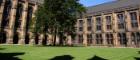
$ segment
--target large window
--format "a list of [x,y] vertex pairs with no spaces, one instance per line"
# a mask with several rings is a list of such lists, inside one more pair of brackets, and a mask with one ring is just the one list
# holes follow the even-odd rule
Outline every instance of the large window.
[[122,14],[118,14],[117,16],[118,20],[118,28],[121,29],[125,29],[125,18],[123,12]]
[[103,41],[102,34],[96,34],[96,44],[103,44]]
[[118,36],[119,42],[120,40],[120,45],[125,46],[127,46],[127,42],[126,35],[125,33],[119,33]]
[[79,43],[83,43],[83,35],[79,35]]
[[92,34],[88,34],[87,36],[87,40],[88,44],[92,44]]
[[92,30],[92,16],[89,16],[87,19],[87,30],[90,31]]
[[22,17],[23,5],[19,2],[17,6],[16,16],[15,25],[16,28],[20,28],[22,19]]
[[2,28],[4,28],[9,25],[10,13],[12,6],[12,1],[10,0],[6,0],[5,3],[3,12],[2,21],[2,25],[1,23]]
[[102,23],[101,17],[97,17],[96,20],[96,29],[97,31],[101,31],[102,29],[102,25],[101,27]]
[[106,34],[107,43],[109,44],[113,44],[113,34]]
[[131,39],[134,45],[135,44],[137,46],[139,46],[140,42],[140,33],[138,32],[134,33],[131,34]]
[[83,20],[79,20],[79,31],[83,31]]
[[131,22],[132,29],[133,28],[137,28],[138,26],[137,17],[137,13],[135,12],[130,12]]
[[111,20],[111,16],[106,16],[106,24],[107,30],[111,30],[112,28]]

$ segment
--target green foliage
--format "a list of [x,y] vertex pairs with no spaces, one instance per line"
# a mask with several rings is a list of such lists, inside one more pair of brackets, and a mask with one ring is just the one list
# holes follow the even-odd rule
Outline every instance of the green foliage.
[[77,13],[80,13],[85,11],[85,9],[80,3],[79,5],[79,0],[44,0],[44,4],[39,6],[38,10],[36,14],[36,28],[34,29],[37,29],[36,32],[43,32],[45,30],[46,33],[48,29],[54,30],[54,29],[58,28],[58,31],[63,31],[63,32],[67,31],[70,32],[75,31],[74,28],[75,30],[74,26],[76,22],[76,17]]
[[75,31],[75,27],[76,21],[77,20],[76,17],[77,14],[81,14],[81,13],[85,12],[85,8],[79,3],[79,0],[44,0],[44,4],[40,5],[36,13],[35,23],[34,32],[35,33],[49,33],[53,35],[54,35],[54,40],[57,34],[57,36],[60,36],[62,37],[62,34],[64,37],[64,33],[65,34],[73,35]]

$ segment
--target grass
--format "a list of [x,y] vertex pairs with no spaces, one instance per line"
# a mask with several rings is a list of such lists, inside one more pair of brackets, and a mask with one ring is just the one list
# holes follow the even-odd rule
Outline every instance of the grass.
[[[5,60],[7,59],[12,60],[12,59],[15,60],[21,60],[19,59],[25,60],[89,60],[87,59],[92,60],[105,60],[103,59],[112,60],[138,60],[138,58],[136,59],[135,57],[140,57],[140,54],[138,54],[138,51],[140,51],[140,49],[136,48],[105,48],[89,47],[45,47],[29,46],[25,46],[9,45],[0,45],[0,60],[2,59]],[[73,56],[73,59],[72,58]]]

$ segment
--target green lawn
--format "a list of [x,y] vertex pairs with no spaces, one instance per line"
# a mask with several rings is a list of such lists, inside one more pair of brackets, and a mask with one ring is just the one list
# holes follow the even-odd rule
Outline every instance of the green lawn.
[[[91,60],[101,60],[105,59],[112,60],[136,60],[135,57],[140,57],[140,54],[138,54],[138,51],[140,51],[140,49],[132,48],[106,48],[84,47],[45,47],[29,46],[19,46],[11,45],[3,46],[5,45],[0,45],[0,60],[7,60],[5,59],[13,60],[11,59],[16,60],[20,59],[25,60],[51,60],[49,59],[56,60],[87,60],[91,58],[94,58]],[[57,59],[54,59],[52,58],[57,57]],[[69,58],[73,57],[73,59],[71,59]],[[65,58],[66,59],[61,59],[61,58]]]

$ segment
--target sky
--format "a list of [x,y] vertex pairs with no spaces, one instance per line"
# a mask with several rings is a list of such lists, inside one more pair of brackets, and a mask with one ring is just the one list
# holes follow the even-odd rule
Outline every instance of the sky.
[[112,1],[115,1],[113,0],[80,0],[80,3],[87,7],[92,6],[93,6],[104,3]]

